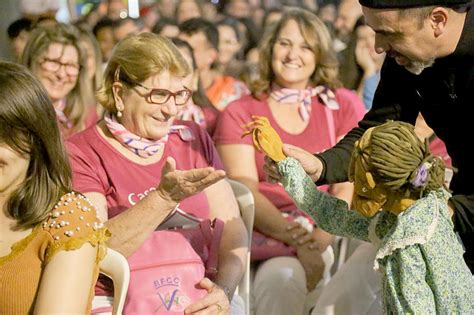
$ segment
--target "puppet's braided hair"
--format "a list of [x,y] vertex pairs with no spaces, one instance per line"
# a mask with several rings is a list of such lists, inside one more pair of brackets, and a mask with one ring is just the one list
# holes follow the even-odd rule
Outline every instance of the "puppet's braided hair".
[[[434,190],[443,187],[444,183],[444,164],[441,159],[432,155],[428,147],[428,142],[423,143],[417,136],[412,125],[408,123],[397,121],[389,121],[374,128],[370,135],[369,146],[370,154],[365,154],[361,152],[355,154],[363,157],[365,164],[374,177],[375,181],[390,190],[404,192],[408,193],[413,192],[418,192],[421,194],[426,191]],[[353,151],[365,151],[365,148],[360,148]]]

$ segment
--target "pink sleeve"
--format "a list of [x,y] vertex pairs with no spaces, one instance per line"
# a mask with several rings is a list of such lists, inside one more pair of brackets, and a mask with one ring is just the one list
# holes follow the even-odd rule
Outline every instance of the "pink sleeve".
[[95,153],[90,152],[93,154],[86,154],[86,152],[75,144],[68,141],[66,143],[68,152],[69,160],[70,161],[73,175],[73,189],[81,193],[94,192],[98,192],[105,195],[107,190],[104,184],[107,180],[103,178],[103,170],[96,166],[100,163],[98,161],[94,162]]
[[212,137],[215,131],[217,122],[220,112],[216,109],[213,107],[201,107],[202,111],[203,111],[206,123],[207,128],[206,126],[207,131],[211,137]]
[[336,90],[336,98],[340,106],[340,110],[334,112],[335,114],[335,123],[337,139],[345,135],[352,129],[357,126],[358,122],[362,119],[365,114],[365,108],[362,100],[358,97],[356,93],[347,89],[341,88]]
[[242,126],[251,121],[251,115],[247,111],[243,101],[249,100],[248,96],[243,99],[232,102],[220,115],[214,135],[214,140],[216,145],[229,144],[247,144],[252,145],[252,137],[246,136],[248,137],[240,138],[244,130]]

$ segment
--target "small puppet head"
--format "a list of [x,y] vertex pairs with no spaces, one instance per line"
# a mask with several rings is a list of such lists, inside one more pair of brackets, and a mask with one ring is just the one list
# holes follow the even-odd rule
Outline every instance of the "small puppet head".
[[427,143],[423,143],[417,136],[412,125],[404,122],[394,121],[389,121],[381,125],[368,129],[355,144],[349,168],[349,179],[354,182],[353,208],[366,217],[371,217],[381,210],[389,211],[397,215],[408,207],[426,192],[443,187],[444,183],[444,162],[430,153]]

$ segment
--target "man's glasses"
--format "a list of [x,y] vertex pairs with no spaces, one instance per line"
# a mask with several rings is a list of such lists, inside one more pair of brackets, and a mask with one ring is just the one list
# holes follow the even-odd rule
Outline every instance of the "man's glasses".
[[46,58],[43,58],[39,63],[42,68],[47,71],[52,72],[58,72],[62,66],[63,68],[64,66],[65,71],[68,76],[75,76],[79,75],[80,70],[80,66],[78,64],[66,63],[61,63],[60,61]]
[[126,83],[139,86],[150,91],[147,95],[144,95],[146,99],[149,103],[156,104],[163,104],[167,102],[172,97],[173,97],[177,106],[186,105],[192,95],[192,91],[190,89],[186,88],[182,90],[175,92],[170,91],[166,89],[159,89],[147,87],[138,82],[128,78],[119,78],[119,68],[117,68],[115,75],[115,82],[120,80]]

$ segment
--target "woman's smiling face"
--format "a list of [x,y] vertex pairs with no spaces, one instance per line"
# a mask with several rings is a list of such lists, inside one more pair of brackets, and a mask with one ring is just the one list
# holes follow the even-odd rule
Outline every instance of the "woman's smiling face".
[[298,25],[294,20],[289,20],[286,24],[280,31],[273,46],[272,61],[272,67],[276,81],[280,86],[295,89],[302,89],[306,88],[316,67],[316,60],[315,55],[310,46],[306,41],[302,34]]
[[131,88],[124,88],[122,95],[119,99],[120,104],[117,105],[123,108],[121,122],[127,130],[141,137],[152,140],[159,140],[168,133],[176,115],[183,105],[176,105],[174,97],[170,97],[164,104],[156,104],[149,102],[148,96],[151,90],[147,88],[156,89],[164,89],[175,92],[185,89],[183,78],[172,75],[169,71],[164,71],[160,73],[152,76],[140,83],[144,87],[137,85]]
[[[32,70],[35,75],[43,85],[52,101],[55,102],[64,98],[72,91],[76,84],[79,76],[80,67],[79,64],[79,55],[77,49],[71,45],[65,45],[58,43],[52,43],[48,48],[37,60],[35,65]],[[58,65],[60,65],[58,69],[56,69]]]

